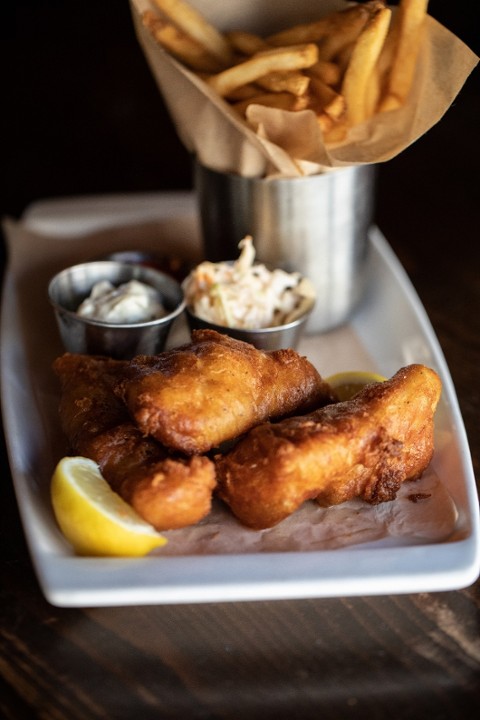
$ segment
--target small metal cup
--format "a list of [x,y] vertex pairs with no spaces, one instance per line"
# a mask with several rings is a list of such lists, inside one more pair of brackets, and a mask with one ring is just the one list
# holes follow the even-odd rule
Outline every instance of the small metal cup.
[[289,348],[296,349],[300,341],[311,310],[311,308],[307,309],[304,314],[292,321],[282,325],[256,329],[232,328],[218,325],[209,321],[204,320],[193,314],[187,306],[186,310],[186,314],[190,330],[207,329],[214,330],[219,333],[226,334],[235,339],[243,341],[251,344],[258,349],[266,351],[271,351]]
[[368,231],[373,219],[375,170],[374,166],[366,165],[343,168],[319,175],[283,179],[247,178],[231,173],[217,172],[196,162],[194,166],[194,186],[197,194],[204,248],[207,259],[214,262],[238,258],[238,243],[247,234],[251,235],[257,252],[257,260],[270,266],[299,272],[311,280],[317,293],[315,307],[308,320],[307,332],[315,333],[329,330],[347,321],[362,296],[366,280],[368,246]]
[[[128,359],[140,354],[153,355],[163,350],[170,330],[175,319],[184,311],[185,303],[183,291],[179,283],[172,278],[152,268],[133,264],[110,261],[93,261],[69,267],[57,274],[49,283],[48,293],[55,315],[61,338],[65,348],[69,352],[109,356],[118,359]],[[115,287],[134,279],[143,282],[155,288],[163,305],[168,312],[166,316],[146,322],[126,323],[110,323],[80,316],[76,311],[82,301],[89,296],[94,285],[101,280],[109,280]]]

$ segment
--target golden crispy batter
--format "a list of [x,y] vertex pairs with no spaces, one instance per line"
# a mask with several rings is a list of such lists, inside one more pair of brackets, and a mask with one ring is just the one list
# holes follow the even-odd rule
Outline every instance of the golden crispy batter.
[[214,464],[205,457],[184,458],[172,456],[169,451],[151,438],[145,438],[132,421],[124,404],[113,392],[113,387],[125,371],[128,363],[107,358],[66,353],[55,361],[54,369],[60,380],[62,392],[60,404],[60,416],[62,427],[74,452],[92,459],[97,462],[107,482],[148,522],[160,530],[172,529],[194,524],[209,513],[215,480]]
[[191,343],[153,357],[140,356],[131,360],[126,380],[119,384],[117,391],[124,399],[132,416],[143,433],[153,436],[164,445],[189,454],[206,452],[226,441],[236,438],[257,424],[271,418],[280,418],[298,412],[305,412],[333,400],[332,391],[309,361],[292,350],[265,352],[256,349],[251,345],[210,330],[202,330],[193,332]]
[[402,481],[418,478],[430,462],[433,451],[434,414],[441,392],[441,382],[434,371],[421,365],[410,365],[397,372],[390,380],[367,386],[352,400],[329,405],[305,416],[286,419],[276,424],[265,423],[255,428],[227,455],[217,457],[218,493],[242,523],[256,529],[271,527],[292,513],[307,499],[315,499],[323,506],[337,504],[358,497],[374,504],[394,499]]

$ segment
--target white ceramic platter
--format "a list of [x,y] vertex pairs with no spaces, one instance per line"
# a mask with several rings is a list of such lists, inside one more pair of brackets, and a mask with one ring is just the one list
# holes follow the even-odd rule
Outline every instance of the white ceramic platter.
[[[9,267],[5,278],[2,305],[1,347],[2,411],[13,481],[26,537],[41,587],[47,599],[56,606],[93,606],[234,601],[404,593],[458,589],[474,582],[480,573],[478,500],[467,440],[452,380],[430,322],[408,278],[382,234],[374,228],[371,235],[371,281],[367,295],[348,325],[322,336],[307,336],[299,349],[315,363],[324,376],[343,369],[371,369],[388,376],[407,363],[421,362],[437,370],[444,387],[436,418],[436,436],[442,440],[433,460],[434,469],[456,504],[458,516],[453,533],[438,542],[427,542],[418,538],[381,540],[332,550],[177,556],[150,556],[139,560],[81,558],[74,556],[56,527],[49,501],[48,490],[53,463],[59,459],[55,431],[55,398],[47,401],[36,370],[36,359],[46,352],[52,355],[61,348],[43,347],[39,331],[29,335],[19,311],[19,285]],[[199,251],[198,225],[194,197],[186,192],[44,201],[31,206],[21,221],[27,230],[49,238],[48,253],[70,241],[95,232],[104,237],[119,227],[130,228],[134,239],[137,225],[161,228],[162,237],[178,234]],[[37,298],[50,323],[50,309],[44,293]]]

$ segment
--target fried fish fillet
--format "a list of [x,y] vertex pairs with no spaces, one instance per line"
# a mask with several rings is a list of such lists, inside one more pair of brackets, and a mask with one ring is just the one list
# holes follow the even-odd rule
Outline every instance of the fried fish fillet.
[[249,344],[210,330],[193,331],[191,343],[155,356],[138,356],[131,361],[126,379],[120,382],[117,391],[123,398],[141,431],[169,447],[188,454],[203,453],[241,435],[257,424],[271,418],[280,418],[294,413],[305,412],[333,400],[332,391],[309,361],[291,349],[268,352],[258,350]]
[[66,353],[55,361],[53,367],[61,383],[60,418],[62,427],[74,452],[97,461],[103,475],[114,491],[135,508],[138,514],[158,530],[172,529],[194,524],[209,513],[215,480],[215,472],[213,462],[205,457],[184,458],[173,455],[153,439],[145,437],[132,421],[124,404],[113,392],[113,388],[126,370],[127,362],[100,357]]
[[295,511],[305,500],[314,499],[322,506],[335,505],[354,498],[361,498],[373,504],[394,499],[402,482],[409,479],[417,479],[429,464],[434,450],[434,415],[441,391],[441,381],[434,371],[422,365],[410,365],[398,371],[389,381],[368,385],[352,400],[332,404],[304,416],[286,419],[276,424],[266,423],[257,426],[227,454],[216,458],[217,466],[218,493],[242,523],[254,529],[266,528],[275,525]]

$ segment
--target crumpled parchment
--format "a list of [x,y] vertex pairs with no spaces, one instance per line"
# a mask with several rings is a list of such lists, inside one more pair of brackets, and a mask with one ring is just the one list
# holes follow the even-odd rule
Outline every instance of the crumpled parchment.
[[[155,6],[148,0],[130,0],[134,24],[138,39],[182,142],[203,165],[219,171],[234,172],[247,177],[310,175],[349,165],[384,162],[396,156],[438,122],[450,106],[479,59],[461,40],[428,15],[414,84],[407,102],[401,109],[379,114],[351,130],[344,142],[333,148],[326,148],[317,120],[311,110],[291,112],[254,105],[248,109],[248,124],[242,121],[231,107],[198,77],[167,54],[152,37],[141,21],[141,12]],[[347,3],[340,0],[326,0],[314,3],[309,0],[298,0],[294,3],[282,0],[231,0],[227,4],[209,0],[189,0],[219,30],[248,30],[264,35],[292,25],[318,18],[332,10],[346,7]]]

